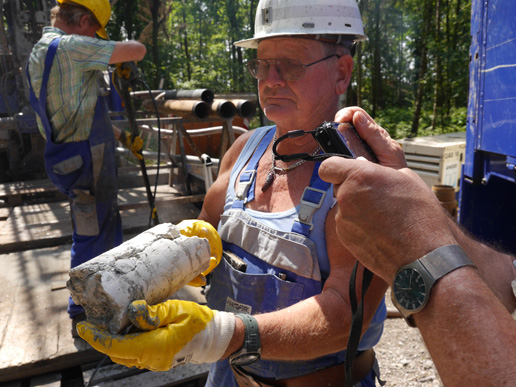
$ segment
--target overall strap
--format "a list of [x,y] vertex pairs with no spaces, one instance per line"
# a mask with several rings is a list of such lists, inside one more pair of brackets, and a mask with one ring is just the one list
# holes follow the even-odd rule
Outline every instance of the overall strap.
[[318,172],[321,162],[317,162],[314,167],[310,183],[305,189],[302,196],[298,214],[298,219],[293,223],[292,231],[303,235],[309,237],[310,232],[313,228],[313,218],[316,212],[322,205],[326,196],[327,192],[331,185],[331,184],[322,180],[319,176]]
[[28,69],[28,62],[26,66],[26,73],[29,85],[30,97],[30,104],[39,116],[45,131],[46,137],[48,142],[52,137],[51,127],[46,112],[46,104],[47,86],[50,72],[61,37],[57,37],[50,42],[45,59],[44,69],[41,88],[38,99],[36,96],[32,86]]
[[232,208],[236,208],[243,209],[244,205],[255,198],[254,191],[255,193],[256,175],[259,162],[269,145],[275,133],[275,127],[272,127],[263,137],[252,156],[247,166],[246,170],[244,170],[240,176],[236,191],[236,199],[233,203]]

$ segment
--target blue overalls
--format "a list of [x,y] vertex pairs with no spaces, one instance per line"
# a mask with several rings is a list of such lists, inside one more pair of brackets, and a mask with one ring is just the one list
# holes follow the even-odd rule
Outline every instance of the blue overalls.
[[[44,154],[46,171],[50,179],[57,188],[71,199],[71,205],[73,224],[73,241],[71,251],[71,268],[77,266],[122,243],[122,226],[117,204],[117,195],[118,191],[115,152],[115,141],[112,127],[104,100],[99,96],[96,104],[92,126],[88,140],[83,141],[62,143],[57,144],[53,142],[51,125],[49,121],[46,109],[47,85],[51,69],[60,39],[56,37],[49,45],[46,56],[43,76],[39,99],[36,96],[32,87],[27,66],[27,76],[29,83],[31,105],[39,116],[46,134],[46,145]],[[75,304],[70,297],[68,309],[70,317],[82,312],[83,308]]]
[[[208,305],[213,309],[229,311],[241,311],[252,314],[265,313],[285,308],[305,299],[321,293],[324,281],[329,276],[329,267],[324,230],[325,219],[333,203],[333,187],[318,177],[319,163],[315,166],[309,186],[305,188],[300,205],[283,213],[266,214],[272,218],[271,222],[261,220],[258,212],[244,208],[245,204],[254,199],[255,177],[258,164],[274,135],[275,127],[257,128],[246,144],[233,168],[226,197],[226,203],[218,228],[225,249],[238,257],[247,265],[245,270],[238,270],[224,258],[213,272],[207,297]],[[242,368],[250,374],[264,378],[283,379],[304,375],[345,362],[345,350],[308,361],[277,361],[261,360]],[[212,365],[206,386],[238,386],[227,360],[222,360]],[[385,305],[382,301],[368,330],[361,341],[360,350],[370,348],[377,343],[381,335],[386,314]],[[247,163],[246,169],[241,173],[238,186],[235,179]]]

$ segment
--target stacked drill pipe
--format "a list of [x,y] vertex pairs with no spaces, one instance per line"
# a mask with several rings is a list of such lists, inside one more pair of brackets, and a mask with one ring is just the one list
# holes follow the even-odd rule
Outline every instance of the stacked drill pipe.
[[[158,111],[164,114],[169,114],[182,117],[202,119],[210,118],[223,119],[231,119],[237,114],[243,118],[251,118],[255,113],[256,109],[256,105],[255,101],[242,98],[237,94],[227,95],[233,98],[214,98],[214,94],[208,89],[196,89],[194,90],[169,90],[158,93],[154,91],[152,92]],[[142,105],[143,109],[153,112],[155,108],[149,94],[139,93],[133,96],[140,98],[144,98]],[[245,93],[246,96],[252,96],[252,94]]]
[[246,93],[242,92],[242,93],[215,94],[215,98],[223,99],[228,100],[234,104],[236,108],[236,114],[241,117],[245,119],[250,119],[255,115],[256,111],[256,104],[257,98],[254,93]]

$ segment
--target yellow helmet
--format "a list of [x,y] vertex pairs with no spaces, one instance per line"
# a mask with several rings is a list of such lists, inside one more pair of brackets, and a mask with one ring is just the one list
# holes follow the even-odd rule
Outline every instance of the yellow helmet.
[[111,13],[111,6],[109,0],[57,0],[59,4],[65,3],[81,5],[91,11],[97,20],[101,27],[95,32],[103,39],[108,39],[108,35],[105,29],[107,24],[110,19]]

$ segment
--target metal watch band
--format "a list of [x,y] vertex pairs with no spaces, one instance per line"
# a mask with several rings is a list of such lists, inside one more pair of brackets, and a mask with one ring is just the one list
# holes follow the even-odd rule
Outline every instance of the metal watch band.
[[[242,348],[228,357],[231,364],[237,359],[248,354],[252,355],[256,358],[248,362],[250,363],[259,359],[261,352],[261,346],[258,322],[252,315],[242,313],[238,313],[234,316],[241,319],[243,323],[244,327],[244,343]],[[244,363],[248,363],[245,360]]]
[[436,281],[440,278],[454,270],[464,266],[475,266],[473,263],[464,251],[459,245],[446,245],[436,249],[419,259],[420,262]]

